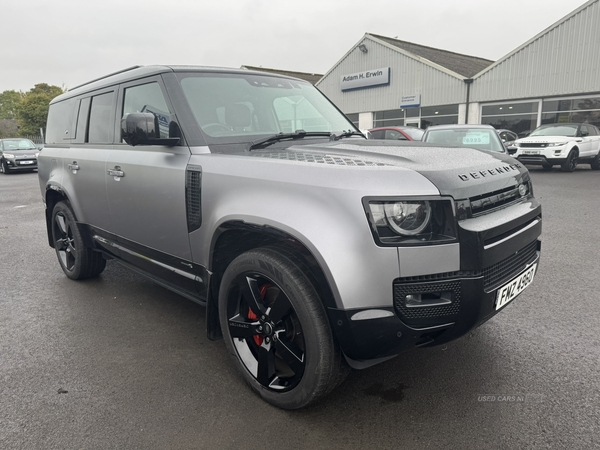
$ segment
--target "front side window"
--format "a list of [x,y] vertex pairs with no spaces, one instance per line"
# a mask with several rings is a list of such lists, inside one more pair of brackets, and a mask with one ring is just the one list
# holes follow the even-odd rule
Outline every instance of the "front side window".
[[131,113],[153,113],[158,119],[160,138],[169,138],[169,127],[171,112],[168,107],[164,96],[158,83],[154,82],[125,89],[123,109],[121,117]]
[[251,74],[184,74],[179,74],[182,90],[196,121],[210,143],[218,144],[251,142],[261,137],[279,133],[295,132],[300,129],[309,132],[338,132],[355,129],[352,123],[325,98],[314,86],[307,82],[282,78]]
[[113,92],[107,93],[92,97],[89,122],[88,135],[87,142],[102,144],[108,144],[113,142],[113,136],[112,136],[114,129],[112,117],[113,100],[114,96]]

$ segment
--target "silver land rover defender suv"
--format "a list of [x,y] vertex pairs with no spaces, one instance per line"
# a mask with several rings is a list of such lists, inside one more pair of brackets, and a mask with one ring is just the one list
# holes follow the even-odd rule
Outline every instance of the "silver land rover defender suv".
[[495,315],[531,283],[540,260],[541,206],[534,197],[529,172],[512,157],[473,149],[366,139],[350,121],[310,83],[287,77],[243,70],[197,67],[146,66],[133,68],[81,85],[54,99],[50,105],[45,150],[39,155],[39,181],[45,206],[49,245],[54,248],[65,275],[75,280],[98,276],[111,259],[206,307],[206,325],[209,339],[223,338],[243,379],[265,400],[284,409],[300,408],[324,396],[339,384],[350,367],[362,369],[414,348],[441,344],[457,338]]

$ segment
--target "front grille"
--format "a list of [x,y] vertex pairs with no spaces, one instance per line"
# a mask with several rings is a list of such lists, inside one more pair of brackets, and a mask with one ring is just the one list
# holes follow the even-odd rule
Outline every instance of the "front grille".
[[537,240],[533,242],[507,258],[493,265],[488,267],[483,270],[484,280],[484,290],[489,292],[495,289],[511,279],[524,269],[526,266],[534,261],[537,255]]
[[[397,314],[402,321],[409,325],[426,325],[430,326],[451,321],[449,317],[458,314],[460,307],[461,289],[461,285],[460,281],[454,281],[430,283],[415,283],[407,284],[395,279],[393,288],[394,296],[394,305]],[[406,296],[412,294],[422,294],[448,291],[452,292],[452,296],[451,303],[446,305],[434,306],[407,307],[405,301]],[[432,318],[436,322],[431,322]]]
[[521,143],[518,145],[522,148],[544,148],[548,146],[548,143],[536,143],[530,142],[532,143],[525,142],[527,143]]
[[472,217],[476,217],[496,211],[513,205],[522,202],[525,198],[519,194],[518,186],[512,186],[507,188],[489,193],[470,198],[471,209]]

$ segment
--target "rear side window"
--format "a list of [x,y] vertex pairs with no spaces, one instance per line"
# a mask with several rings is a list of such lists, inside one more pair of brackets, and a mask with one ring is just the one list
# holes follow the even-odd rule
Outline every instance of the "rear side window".
[[91,143],[108,144],[113,142],[113,136],[114,126],[112,112],[113,106],[114,92],[107,93],[92,97],[89,122],[88,135],[87,142]]
[[46,143],[55,144],[67,143],[76,137],[77,109],[80,101],[73,99],[69,99],[58,103],[51,104],[49,108],[48,118],[46,130]]

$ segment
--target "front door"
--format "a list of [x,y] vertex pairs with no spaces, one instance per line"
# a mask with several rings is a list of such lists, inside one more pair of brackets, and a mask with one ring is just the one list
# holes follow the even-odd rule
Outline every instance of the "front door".
[[[107,193],[113,232],[121,248],[122,258],[177,290],[195,293],[195,271],[192,263],[188,236],[185,189],[186,183],[186,168],[191,155],[187,146],[168,147],[157,145],[141,145],[134,147],[123,142],[115,144],[106,161]],[[168,126],[161,125],[172,113],[159,76],[122,86],[119,93],[120,117],[133,112],[150,112],[161,115],[160,128],[161,137],[168,137]]]

